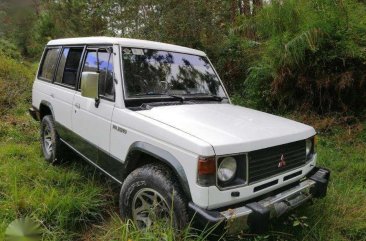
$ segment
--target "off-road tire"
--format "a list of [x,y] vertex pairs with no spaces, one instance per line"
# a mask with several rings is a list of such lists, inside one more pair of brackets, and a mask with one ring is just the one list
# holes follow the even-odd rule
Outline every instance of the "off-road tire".
[[[63,145],[57,133],[52,115],[47,115],[45,116],[44,116],[41,122],[40,134],[41,138],[41,144],[43,155],[46,161],[52,164],[57,164],[61,162],[64,149]],[[52,147],[52,151],[47,151],[47,149],[45,143],[45,130],[48,128],[51,137]]]
[[183,230],[187,225],[189,221],[187,209],[187,201],[179,185],[177,178],[173,175],[171,170],[165,166],[160,164],[148,164],[133,171],[125,180],[122,186],[119,199],[120,216],[125,220],[129,219],[133,220],[132,209],[132,203],[135,196],[141,189],[152,189],[160,194],[165,199],[171,214],[174,227],[178,230]]

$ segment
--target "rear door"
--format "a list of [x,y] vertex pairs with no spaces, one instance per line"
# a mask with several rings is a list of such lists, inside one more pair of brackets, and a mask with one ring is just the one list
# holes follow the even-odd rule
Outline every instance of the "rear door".
[[52,99],[52,104],[54,112],[56,124],[58,125],[57,128],[62,138],[66,141],[68,141],[68,132],[70,132],[72,128],[72,105],[75,92],[76,85],[78,77],[78,72],[81,62],[84,47],[64,47],[61,51],[61,55],[56,73],[54,80],[54,85],[50,86],[49,89],[50,95]]
[[[107,51],[107,47],[89,47],[86,50],[82,72],[100,72],[99,81],[99,105],[96,105],[96,101],[93,99],[81,96],[80,85],[80,81],[74,99],[72,119],[73,127],[73,131],[80,137],[80,141],[76,147],[83,155],[105,170],[108,171],[111,122],[115,101],[113,59],[112,53]],[[98,61],[99,63],[99,71],[98,68]]]

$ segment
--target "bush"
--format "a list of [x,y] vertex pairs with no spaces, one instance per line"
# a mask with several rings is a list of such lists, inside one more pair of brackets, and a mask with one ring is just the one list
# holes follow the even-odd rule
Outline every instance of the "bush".
[[15,45],[8,41],[0,38],[0,55],[2,55],[15,59],[20,59],[21,57],[21,55],[18,49]]
[[352,0],[338,1],[328,0],[310,1],[302,0],[298,1],[291,0],[287,1],[273,1],[273,4],[265,6],[256,16],[250,18],[244,17],[240,20],[238,31],[243,37],[246,42],[253,41],[253,36],[260,43],[254,48],[245,50],[257,53],[257,57],[250,65],[248,75],[239,94],[244,99],[244,103],[258,108],[276,110],[315,110],[322,113],[332,111],[352,111],[357,112],[363,109],[366,104],[366,33],[366,5]]
[[33,77],[34,79],[35,68],[29,64],[22,62],[19,63],[19,61],[6,56],[0,53],[0,87],[1,91],[0,100],[0,115],[8,113],[12,108],[16,106],[20,103],[26,103],[30,106],[31,98],[31,92]]

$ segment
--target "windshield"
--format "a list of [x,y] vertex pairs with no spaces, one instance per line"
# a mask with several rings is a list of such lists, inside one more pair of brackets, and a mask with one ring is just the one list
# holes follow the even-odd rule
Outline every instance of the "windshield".
[[174,95],[185,96],[213,96],[226,97],[225,93],[218,78],[206,57],[180,53],[147,49],[123,48],[123,64],[126,95],[129,98],[137,98],[137,97]]

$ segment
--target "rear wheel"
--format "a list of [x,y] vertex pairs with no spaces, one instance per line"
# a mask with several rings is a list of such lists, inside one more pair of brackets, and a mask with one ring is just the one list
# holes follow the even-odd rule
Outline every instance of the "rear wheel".
[[47,161],[53,164],[57,163],[61,161],[62,145],[55,128],[55,126],[53,118],[51,115],[48,115],[44,116],[41,122],[41,144],[44,157]]
[[187,203],[181,191],[176,179],[168,168],[162,165],[149,164],[137,169],[128,176],[123,184],[120,195],[120,208],[121,216],[125,219],[130,219],[135,223],[137,227],[143,229],[148,228],[156,222],[172,223],[174,227],[180,230],[184,228],[188,224]]

